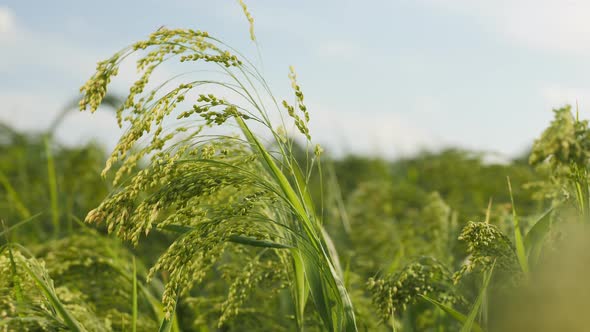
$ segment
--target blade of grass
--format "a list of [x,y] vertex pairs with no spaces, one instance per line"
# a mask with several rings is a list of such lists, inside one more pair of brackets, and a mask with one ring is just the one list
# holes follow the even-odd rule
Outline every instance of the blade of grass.
[[[437,307],[460,323],[465,324],[468,318],[466,315],[456,310],[450,306],[435,300],[429,297],[424,295],[420,295],[423,299],[429,302]],[[472,326],[473,331],[478,332],[485,332],[475,321]]]
[[[279,168],[263,145],[254,135],[241,117],[236,115],[235,119],[247,139],[260,154],[263,162],[268,168],[271,174],[275,179],[298,218],[309,241],[317,251],[316,257],[305,253],[303,261],[306,279],[317,309],[326,326],[333,331],[345,330],[350,331],[357,331],[355,317],[350,299],[326,249],[325,241],[322,240],[320,227],[310,217],[304,205],[305,198],[300,198],[292,187],[287,178]],[[298,290],[296,294],[301,294],[303,290]]]
[[485,223],[489,223],[491,214],[491,210],[493,202],[493,198],[491,196],[489,199],[487,210],[486,209]]
[[343,277],[343,272],[342,268],[340,264],[340,261],[336,247],[336,246],[330,236],[327,232],[323,226],[321,226],[321,231],[322,235],[325,240],[324,243],[326,244],[327,250],[333,263],[334,268],[341,280]]
[[[274,242],[266,240],[261,240],[250,237],[239,235],[230,235],[228,239],[230,242],[247,245],[251,246],[264,248],[285,249],[293,248],[293,246],[288,245]],[[161,229],[181,234],[183,234],[196,229],[193,227],[180,225],[170,224],[161,228]]]
[[293,170],[294,178],[297,186],[299,195],[303,197],[304,205],[308,211],[306,212],[310,215],[315,215],[315,211],[313,209],[313,200],[310,193],[307,189],[307,183],[300,168],[296,162],[291,163]]
[[244,236],[236,235],[229,236],[229,241],[240,244],[264,248],[285,249],[292,248],[294,247],[278,243],[265,240],[260,240],[253,238]]
[[48,178],[49,192],[51,208],[51,212],[54,235],[54,238],[58,236],[60,232],[59,215],[58,194],[57,189],[57,182],[55,166],[54,161],[53,154],[51,150],[51,142],[49,137],[45,137],[45,150],[47,158],[47,166]]
[[345,234],[350,237],[351,233],[350,219],[344,202],[342,190],[336,176],[334,168],[333,162],[329,162],[331,163],[327,163],[328,167],[327,174],[327,180],[330,187],[329,191],[333,197],[332,198],[335,202],[336,209],[338,216],[342,223]]
[[460,332],[471,332],[475,325],[475,319],[483,302],[486,292],[494,270],[495,262],[490,269],[485,275],[483,284],[482,289],[479,294],[473,307],[469,313],[465,322]]
[[[149,289],[140,282],[138,282],[136,277],[136,284],[138,289],[144,297],[149,303],[153,314],[155,318],[159,321],[164,321],[165,319],[164,308],[159,299],[156,298]],[[128,280],[131,280],[132,276],[126,269],[124,269],[117,265],[110,265],[124,277]],[[172,325],[171,330],[176,332],[180,331],[177,318],[174,315],[172,318]],[[72,216],[75,221],[81,222],[76,216]],[[97,231],[93,229],[89,230],[93,232]],[[153,284],[155,280],[152,280],[152,284]],[[86,227],[86,224],[81,224]],[[134,266],[137,267],[137,265]]]
[[299,330],[303,330],[305,305],[306,305],[308,296],[310,291],[305,281],[305,269],[303,259],[301,253],[298,249],[294,248],[291,251],[293,259],[293,264],[295,288],[294,297],[296,305],[296,320]]
[[560,202],[555,205],[551,207],[547,210],[536,220],[531,228],[525,236],[524,243],[530,264],[536,264],[540,256],[544,240],[551,228],[551,213],[559,206],[564,202]]
[[[3,233],[5,237],[7,245],[2,247],[2,252],[5,247],[8,251],[11,267],[12,279],[14,286],[15,296],[18,304],[20,305],[24,303],[24,299],[21,285],[20,281],[18,277],[17,269],[12,250],[11,246],[11,242],[8,236],[8,230],[6,227],[4,220],[1,220],[1,223],[4,230]],[[20,312],[18,316],[21,316]]]
[[138,303],[137,282],[137,271],[135,257],[133,257],[133,276],[132,274],[133,282],[132,304],[132,332],[136,332],[137,330],[138,307]]
[[581,217],[581,221],[586,222],[589,214],[590,206],[590,190],[588,180],[588,173],[586,169],[578,166],[574,164],[570,166],[570,168],[572,175],[570,178],[570,183],[574,186],[576,194],[575,196],[579,213]]
[[0,169],[0,183],[6,192],[8,197],[12,202],[14,206],[20,217],[20,218],[25,219],[29,218],[31,215],[30,211],[26,208],[16,191],[4,173]]
[[172,316],[168,318],[164,316],[161,323],[159,330],[159,332],[170,332],[173,328],[175,320],[176,312],[176,305],[178,301],[178,298],[174,303],[174,308],[172,312]]
[[[163,323],[165,319],[164,311],[164,307],[162,306],[160,301],[151,294],[144,286],[140,284],[140,288],[144,294],[148,299],[153,311],[159,320]],[[172,319],[172,325],[170,330],[174,332],[179,332],[180,330],[177,317],[173,315]]]
[[27,273],[33,279],[35,283],[40,289],[53,307],[61,317],[64,321],[71,331],[83,331],[80,324],[71,314],[65,307],[59,299],[53,290],[51,286],[46,283],[39,275],[28,266],[26,261],[22,261],[20,266],[22,266]]
[[515,244],[517,256],[521,269],[527,278],[529,271],[528,262],[526,254],[524,242],[522,234],[520,227],[519,219],[516,211],[513,194],[511,183],[509,177],[507,177],[507,180],[512,207],[513,221],[514,230]]
[[[8,248],[9,258],[10,261],[12,277],[14,286],[15,296],[18,304],[21,305],[24,303],[24,298],[22,289],[20,281],[18,277],[17,269],[12,249],[9,244]],[[19,315],[20,317],[20,312]]]
[[3,231],[1,233],[0,231],[0,236],[2,236],[6,235],[12,231],[13,230],[34,220],[38,217],[42,215],[42,213],[38,213],[34,215],[29,217],[28,218],[17,223],[9,227],[5,227]]

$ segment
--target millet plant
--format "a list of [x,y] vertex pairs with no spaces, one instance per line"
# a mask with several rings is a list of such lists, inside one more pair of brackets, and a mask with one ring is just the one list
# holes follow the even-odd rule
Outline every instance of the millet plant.
[[[293,158],[292,141],[285,136],[284,129],[292,125],[302,134],[307,146],[311,148],[311,138],[308,126],[310,115],[293,69],[289,73],[295,102],[276,101],[263,77],[249,60],[207,32],[185,29],[162,29],[150,34],[148,39],[135,43],[98,64],[96,72],[81,89],[84,95],[79,108],[94,112],[102,102],[110,82],[123,62],[133,54],[138,53],[137,67],[140,77],[130,88],[129,94],[117,112],[118,124],[128,128],[109,158],[103,175],[117,164],[113,184],[117,189],[86,217],[88,223],[106,223],[109,232],[136,244],[155,231],[174,232],[177,237],[151,269],[148,278],[162,272],[167,280],[163,296],[167,320],[173,316],[178,300],[203,281],[231,245],[250,246],[259,249],[259,255],[243,263],[244,270],[231,287],[219,321],[221,327],[229,317],[239,314],[240,304],[259,278],[272,278],[272,273],[287,275],[293,309],[289,314],[300,331],[304,328],[306,308],[312,304],[327,331],[355,331],[356,327],[354,311],[343,282],[337,254],[315,210],[308,188],[309,175],[313,167],[320,164],[321,148],[317,145],[302,166]],[[204,71],[175,77],[148,89],[151,75],[158,67],[167,62],[180,62],[188,66],[205,62],[214,73],[210,79]],[[259,275],[260,255],[272,255],[280,267]],[[237,136],[207,132],[212,127],[235,128]],[[288,115],[276,124],[271,120],[271,112]],[[204,93],[211,86],[220,93]],[[166,122],[171,118],[184,121],[175,123]],[[244,5],[244,10],[251,23],[252,19]]]

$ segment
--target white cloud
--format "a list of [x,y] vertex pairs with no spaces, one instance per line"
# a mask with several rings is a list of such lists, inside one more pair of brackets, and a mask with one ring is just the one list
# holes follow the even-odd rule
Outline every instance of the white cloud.
[[[18,88],[10,88],[6,91],[0,92],[0,122],[6,123],[21,131],[45,131],[68,101],[76,97],[77,89],[93,72],[96,62],[109,54],[98,54],[103,51],[89,49],[56,35],[51,35],[16,24],[12,12],[0,7],[0,78],[2,73],[17,73],[22,79],[50,81],[40,89],[32,87]],[[122,131],[117,127],[113,114],[109,112],[98,112],[94,114],[72,112],[58,129],[57,136],[60,141],[71,145],[93,139],[97,139],[111,149]],[[135,68],[136,55],[132,55],[127,60],[114,80],[110,90],[116,94],[128,91],[129,86],[138,78]],[[53,78],[36,74],[20,74],[25,67],[40,68],[60,75],[67,74],[68,78],[64,84],[51,84]],[[166,67],[154,72],[154,81],[162,82],[173,74]],[[2,38],[2,31],[9,31],[8,38]]]
[[[18,130],[41,132],[47,130],[52,122],[68,101],[76,96],[76,84],[81,84],[86,77],[91,74],[98,56],[92,52],[67,41],[61,37],[31,30],[17,22],[14,12],[7,8],[0,6],[0,73],[17,74],[21,79],[34,81],[43,80],[53,81],[51,77],[38,77],[34,72],[30,74],[20,74],[28,72],[22,68],[39,68],[48,69],[53,72],[70,75],[68,81],[72,81],[72,85],[63,87],[58,84],[45,85],[41,90],[33,87],[19,88],[10,88],[0,93],[0,122],[6,123]],[[57,131],[58,139],[67,144],[75,144],[95,138],[112,146],[113,138],[117,129],[113,116],[107,113],[95,116],[97,120],[90,122],[88,114],[74,114],[66,118],[65,123]]]
[[6,72],[10,70],[18,70],[18,67],[23,66],[42,67],[63,72],[72,75],[78,74],[86,76],[92,71],[97,60],[96,55],[90,52],[71,44],[57,38],[32,33],[22,30],[17,30],[11,39],[7,40],[0,40],[0,46],[2,50],[0,66],[0,72]]
[[317,47],[317,54],[321,57],[329,58],[348,59],[354,59],[360,56],[364,52],[361,46],[349,40],[330,40],[324,42]]
[[65,73],[72,74],[88,75],[92,70],[97,59],[96,52],[92,52],[67,41],[59,36],[47,34],[43,32],[33,31],[24,26],[19,25],[16,21],[16,15],[9,9],[0,6],[0,47],[2,51],[0,54],[0,72],[18,71],[22,66],[37,67],[41,67],[58,70]]
[[561,107],[567,104],[572,105],[574,108],[577,105],[581,113],[586,112],[590,112],[590,88],[567,87],[556,85],[548,85],[541,90],[542,97],[545,105],[549,108]]
[[458,0],[421,0],[422,3],[441,9],[449,10],[466,16],[476,18],[478,23],[483,24],[492,33],[506,38],[512,43],[533,48],[578,55],[590,55],[590,1],[584,0],[486,0],[480,1]]
[[590,54],[590,22],[588,18],[590,14],[590,1],[581,1],[546,0],[537,2],[525,1],[512,3],[513,9],[506,13],[504,31],[516,41],[538,48],[563,52],[573,54]]
[[15,29],[16,21],[14,12],[9,8],[0,6],[0,37],[1,37],[10,33]]
[[50,94],[19,92],[9,92],[11,93],[0,92],[0,104],[2,107],[0,110],[0,121],[11,125],[20,130],[41,130],[46,129],[50,121],[57,113],[61,106],[59,102],[56,98],[60,98]]
[[79,112],[75,111],[69,114],[63,121],[56,131],[56,136],[59,141],[67,145],[74,146],[92,140],[96,140],[105,147],[109,153],[116,145],[120,136],[125,132],[118,127],[114,113],[103,109],[94,113],[86,112]]
[[[0,111],[0,122],[9,124],[14,128],[20,131],[35,132],[43,132],[47,130],[52,122],[65,106],[66,96],[46,93],[11,92],[13,93],[0,93],[0,103],[2,107]],[[99,141],[109,148],[114,147],[117,139],[121,134],[121,130],[117,126],[115,117],[113,113],[102,110],[92,114],[88,112],[77,112],[73,110],[64,120],[57,129],[56,135],[59,141],[68,145],[76,145],[94,139]]]
[[379,155],[389,158],[411,155],[423,149],[438,149],[443,145],[432,132],[399,113],[391,112],[381,112],[377,113],[366,111],[359,111],[353,112],[346,110],[340,110],[336,108],[320,106],[311,110],[310,130],[314,141],[325,145],[333,154],[340,155],[350,153]]

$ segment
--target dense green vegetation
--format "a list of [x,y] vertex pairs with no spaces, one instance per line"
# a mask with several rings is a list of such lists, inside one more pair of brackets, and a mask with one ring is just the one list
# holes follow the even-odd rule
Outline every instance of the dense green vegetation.
[[[568,106],[554,111],[554,119],[534,143],[529,156],[498,165],[485,162],[485,155],[456,149],[422,153],[411,158],[392,161],[352,156],[332,160],[313,140],[307,124],[313,120],[292,67],[289,74],[294,94],[291,101],[277,101],[259,71],[243,56],[204,31],[161,29],[97,65],[97,72],[82,88],[81,109],[95,112],[104,101],[115,107],[119,125],[128,129],[109,156],[96,143],[68,149],[52,139],[52,133],[22,134],[6,126],[0,127],[0,329],[8,331],[304,331],[525,331],[583,330],[588,256],[585,226],[590,220],[590,187],[588,181],[590,129]],[[124,100],[107,97],[107,87],[123,60],[137,52],[140,77]],[[193,71],[165,82],[150,82],[151,75],[162,63],[174,61],[210,71]],[[248,20],[253,21],[244,5]]]

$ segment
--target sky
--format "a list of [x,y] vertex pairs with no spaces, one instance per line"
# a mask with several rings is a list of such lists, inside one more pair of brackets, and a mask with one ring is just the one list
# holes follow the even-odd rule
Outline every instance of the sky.
[[[369,0],[365,1],[299,0],[245,0],[253,17],[262,60],[260,67],[276,96],[290,97],[288,67],[295,66],[311,117],[310,127],[314,140],[337,155],[356,153],[394,158],[413,154],[424,149],[434,150],[454,146],[511,157],[524,153],[553,117],[550,109],[577,103],[581,117],[590,118],[590,0]],[[22,130],[44,130],[63,107],[77,97],[79,87],[92,75],[96,63],[129,44],[146,37],[161,26],[205,30],[252,57],[258,57],[256,48],[249,40],[248,25],[239,5],[235,0],[101,1],[69,0],[38,1],[26,0],[0,0],[0,120]],[[121,132],[110,112],[84,113],[72,113],[59,128],[57,137],[66,144],[75,144],[95,139],[112,149]],[[115,92],[124,93],[135,76],[130,70],[115,85]]]

